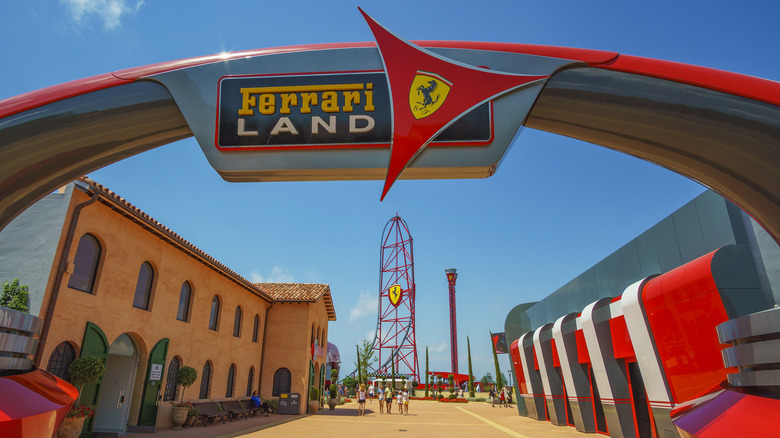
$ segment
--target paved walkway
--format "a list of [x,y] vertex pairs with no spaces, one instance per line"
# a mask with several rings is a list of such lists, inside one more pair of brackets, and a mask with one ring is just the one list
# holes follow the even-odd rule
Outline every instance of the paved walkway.
[[357,416],[357,407],[355,403],[339,406],[333,411],[326,409],[315,415],[293,416],[271,414],[271,416],[237,420],[227,424],[210,424],[205,428],[198,426],[178,431],[164,430],[156,434],[125,434],[122,438],[149,438],[154,436],[168,438],[205,438],[209,437],[230,438],[235,437],[252,438],[272,436],[279,437],[294,437],[309,436],[342,438],[347,437],[419,437],[432,438],[443,437],[450,438],[464,436],[483,438],[501,437],[529,438],[586,437],[571,427],[559,427],[518,415],[516,409],[493,407],[486,403],[447,404],[430,401],[411,401],[409,416],[398,415],[396,410],[390,415],[378,413],[378,403],[376,399],[372,404],[367,404],[366,415],[362,417]]

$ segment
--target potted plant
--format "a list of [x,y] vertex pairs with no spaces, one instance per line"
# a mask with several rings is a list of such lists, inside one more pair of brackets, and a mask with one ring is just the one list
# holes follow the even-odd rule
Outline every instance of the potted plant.
[[329,388],[329,397],[328,402],[329,410],[334,410],[336,405],[338,405],[339,401],[337,397],[337,393],[338,389],[336,384],[331,384]]
[[331,371],[331,384],[329,388],[329,396],[328,405],[330,410],[334,410],[336,405],[339,404],[338,395],[338,388],[336,384],[338,377],[338,370],[334,368]]
[[183,395],[187,387],[192,385],[197,378],[197,372],[193,367],[183,366],[177,371],[176,378],[176,384],[182,386],[182,389],[179,401],[172,404],[171,415],[171,420],[173,425],[172,429],[180,430],[187,420],[190,415],[194,415],[194,408],[190,402],[183,402]]
[[308,406],[310,414],[316,414],[319,409],[319,390],[312,386],[310,389]]
[[96,383],[102,376],[105,370],[105,366],[102,360],[94,356],[83,356],[73,361],[68,370],[72,384],[78,387],[79,395],[74,405],[67,414],[57,433],[57,438],[74,438],[79,436],[83,428],[84,421],[94,415],[94,411],[90,408],[79,404],[80,398],[84,385]]

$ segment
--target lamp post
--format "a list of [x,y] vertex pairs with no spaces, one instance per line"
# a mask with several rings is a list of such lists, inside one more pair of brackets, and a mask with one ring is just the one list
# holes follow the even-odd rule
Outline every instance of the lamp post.
[[449,291],[450,326],[451,344],[451,368],[453,374],[458,374],[458,361],[457,338],[457,322],[456,311],[455,290],[455,286],[457,278],[457,271],[454,267],[449,269],[445,269],[446,276],[448,281]]

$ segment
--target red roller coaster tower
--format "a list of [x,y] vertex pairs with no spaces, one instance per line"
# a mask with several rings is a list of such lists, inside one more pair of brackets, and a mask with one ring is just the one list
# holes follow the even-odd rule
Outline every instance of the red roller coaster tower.
[[406,375],[411,380],[419,381],[419,373],[415,329],[415,297],[414,266],[412,238],[405,220],[397,215],[388,221],[383,232],[381,242],[378,317],[374,348],[378,353],[378,367],[375,371],[380,374],[390,373],[394,363],[395,373]]

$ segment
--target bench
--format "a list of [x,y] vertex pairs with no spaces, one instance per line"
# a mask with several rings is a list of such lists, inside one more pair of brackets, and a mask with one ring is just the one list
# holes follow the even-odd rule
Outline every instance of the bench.
[[235,418],[242,416],[247,420],[249,415],[250,410],[241,406],[240,402],[237,400],[228,400],[221,402],[223,410],[229,412],[232,417]]
[[231,414],[226,411],[220,411],[217,402],[203,402],[201,403],[193,403],[193,406],[197,414],[195,420],[192,422],[191,427],[195,425],[196,422],[200,420],[206,428],[206,421],[213,422],[215,418],[221,420],[224,425],[226,417],[232,421]]

